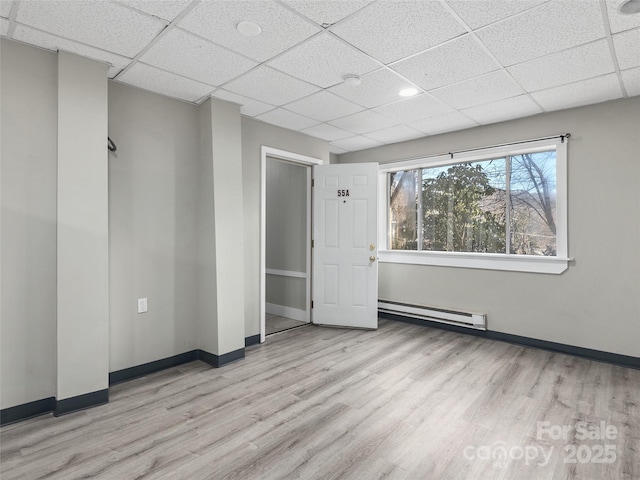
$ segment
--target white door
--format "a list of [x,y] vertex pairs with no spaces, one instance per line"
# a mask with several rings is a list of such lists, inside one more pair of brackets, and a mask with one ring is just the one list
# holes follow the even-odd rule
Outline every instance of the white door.
[[378,277],[377,244],[377,209],[378,165],[373,162],[359,164],[325,165],[314,166],[313,211],[313,320],[315,324],[373,329],[377,328]]

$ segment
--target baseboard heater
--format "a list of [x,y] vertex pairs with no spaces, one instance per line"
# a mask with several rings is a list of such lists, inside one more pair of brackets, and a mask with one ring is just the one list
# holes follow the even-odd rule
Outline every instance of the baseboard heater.
[[387,313],[397,315],[418,319],[433,321],[471,328],[478,330],[486,330],[486,314],[481,314],[419,305],[403,303],[379,299],[378,304],[378,308],[379,312]]

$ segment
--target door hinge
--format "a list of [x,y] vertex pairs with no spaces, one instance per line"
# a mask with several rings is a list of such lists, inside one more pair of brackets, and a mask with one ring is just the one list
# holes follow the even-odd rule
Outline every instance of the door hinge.
[[311,181],[312,185],[310,186],[314,187],[315,185],[315,179],[312,179],[312,183]]
[[314,306],[314,302],[312,299],[311,303],[311,307],[313,310]]
[[314,248],[314,240],[312,239],[311,243],[311,247]]

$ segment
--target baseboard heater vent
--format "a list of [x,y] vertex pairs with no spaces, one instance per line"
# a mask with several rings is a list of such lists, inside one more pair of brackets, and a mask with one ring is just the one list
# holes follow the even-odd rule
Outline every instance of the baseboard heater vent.
[[438,322],[467,327],[479,330],[486,330],[486,314],[473,313],[440,308],[417,305],[396,302],[384,300],[378,300],[378,310],[381,312],[413,318]]

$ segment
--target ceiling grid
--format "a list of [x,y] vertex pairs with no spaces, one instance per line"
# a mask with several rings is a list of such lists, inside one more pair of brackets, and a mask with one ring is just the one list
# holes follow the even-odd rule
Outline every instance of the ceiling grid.
[[[243,115],[329,141],[332,153],[341,153],[533,115],[640,94],[640,15],[623,15],[617,11],[622,0],[347,0],[241,0],[231,1],[171,0],[0,0],[0,32],[3,37],[53,51],[63,50],[110,64],[110,79],[198,105],[212,96],[239,104]],[[260,27],[258,36],[243,36],[236,28],[240,22],[252,22]],[[407,98],[399,96],[400,89],[415,87],[417,94]],[[359,76],[359,86],[348,86],[343,80],[347,76]]]

